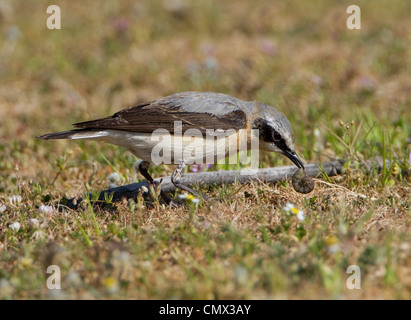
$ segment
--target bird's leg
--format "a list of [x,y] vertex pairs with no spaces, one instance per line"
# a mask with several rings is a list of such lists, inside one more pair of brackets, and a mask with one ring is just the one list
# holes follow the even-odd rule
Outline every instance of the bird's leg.
[[200,193],[180,183],[181,179],[182,173],[185,167],[185,162],[182,162],[182,163],[178,165],[176,169],[174,171],[171,177],[171,181],[174,185],[177,188],[181,189],[190,193],[201,197],[205,200],[209,199],[208,198]]
[[[148,172],[148,168],[150,163],[147,161],[141,161],[138,167],[140,172],[148,182],[148,183],[152,185],[156,185],[157,184]],[[173,200],[169,197],[167,195],[161,188],[160,190],[160,194],[163,199],[167,204],[167,205],[171,203],[172,201]]]

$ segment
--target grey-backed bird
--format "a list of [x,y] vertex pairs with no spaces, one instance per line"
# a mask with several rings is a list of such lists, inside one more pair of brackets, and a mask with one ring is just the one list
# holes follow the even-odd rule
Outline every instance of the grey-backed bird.
[[[120,111],[109,117],[74,124],[75,129],[68,131],[47,134],[39,136],[40,139],[82,139],[97,140],[125,147],[135,155],[143,160],[139,165],[140,173],[151,183],[155,182],[148,172],[149,163],[157,163],[153,159],[153,154],[162,139],[162,153],[171,155],[171,164],[179,164],[174,172],[171,180],[177,187],[193,193],[194,191],[180,183],[181,173],[189,155],[191,163],[204,163],[210,159],[214,161],[226,156],[232,151],[238,151],[240,144],[236,142],[246,133],[246,142],[249,146],[253,132],[257,132],[259,149],[283,154],[293,162],[298,168],[304,168],[303,163],[297,155],[294,146],[295,140],[292,128],[287,118],[277,109],[269,105],[255,101],[247,102],[221,93],[205,92],[181,92],[147,103],[140,104]],[[227,143],[222,148],[216,147],[212,149],[215,157],[209,157],[210,150],[205,151],[206,135],[210,132],[225,132],[224,140],[234,140],[233,144]],[[168,132],[169,149],[167,149],[164,138]],[[170,199],[162,192],[163,197],[168,203]],[[178,132],[180,139],[175,139]],[[201,134],[192,135],[193,132]]]

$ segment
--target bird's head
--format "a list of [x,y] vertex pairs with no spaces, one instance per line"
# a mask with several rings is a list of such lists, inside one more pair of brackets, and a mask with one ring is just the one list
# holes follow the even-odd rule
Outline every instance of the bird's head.
[[280,153],[284,155],[288,158],[298,167],[304,169],[304,166],[301,160],[296,153],[294,145],[295,141],[293,130],[289,121],[280,111],[273,107],[265,104],[260,104],[261,112],[258,118],[253,121],[253,129],[259,129],[259,137],[260,149]]

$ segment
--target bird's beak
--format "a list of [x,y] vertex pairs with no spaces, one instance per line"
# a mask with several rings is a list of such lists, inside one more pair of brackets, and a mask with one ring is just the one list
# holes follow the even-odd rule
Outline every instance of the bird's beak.
[[298,168],[301,168],[305,170],[305,168],[301,160],[298,156],[294,151],[291,152],[287,151],[283,151],[284,155],[290,159]]

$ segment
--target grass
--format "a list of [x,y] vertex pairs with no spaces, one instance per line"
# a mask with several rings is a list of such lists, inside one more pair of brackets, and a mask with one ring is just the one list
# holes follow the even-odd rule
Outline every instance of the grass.
[[[411,299],[410,145],[406,143],[410,126],[410,33],[409,4],[405,1],[357,1],[362,13],[362,30],[347,30],[346,23],[348,2],[313,1],[309,3],[258,1],[176,1],[172,6],[164,2],[100,1],[87,4],[58,1],[62,14],[62,30],[46,29],[46,1],[5,1],[0,8],[0,97],[0,297],[4,299],[279,299]],[[55,211],[49,206],[57,201],[107,189],[111,172],[119,173],[121,185],[141,180],[134,167],[136,159],[122,148],[90,142],[40,141],[33,137],[49,132],[69,129],[72,123],[108,115],[122,108],[184,90],[219,91],[247,100],[257,100],[278,106],[289,119],[295,131],[297,150],[306,163],[318,163],[340,158],[349,160],[342,175],[334,177],[323,175],[312,193],[305,195],[295,193],[289,180],[275,184],[255,183],[248,185],[201,186],[200,190],[215,199],[196,205],[188,201],[186,206],[170,209],[155,201],[148,208],[141,196],[131,200],[96,208],[85,202],[76,210]],[[51,265],[60,266],[62,290],[47,290],[47,268]],[[349,265],[359,265],[361,272],[361,290],[349,290],[346,285]],[[260,156],[261,168],[289,164],[284,157],[265,153]],[[389,161],[382,171],[362,166],[363,161],[378,156]],[[151,167],[151,174],[156,177],[172,173],[173,166]],[[288,202],[304,213],[304,221],[284,209]]]

